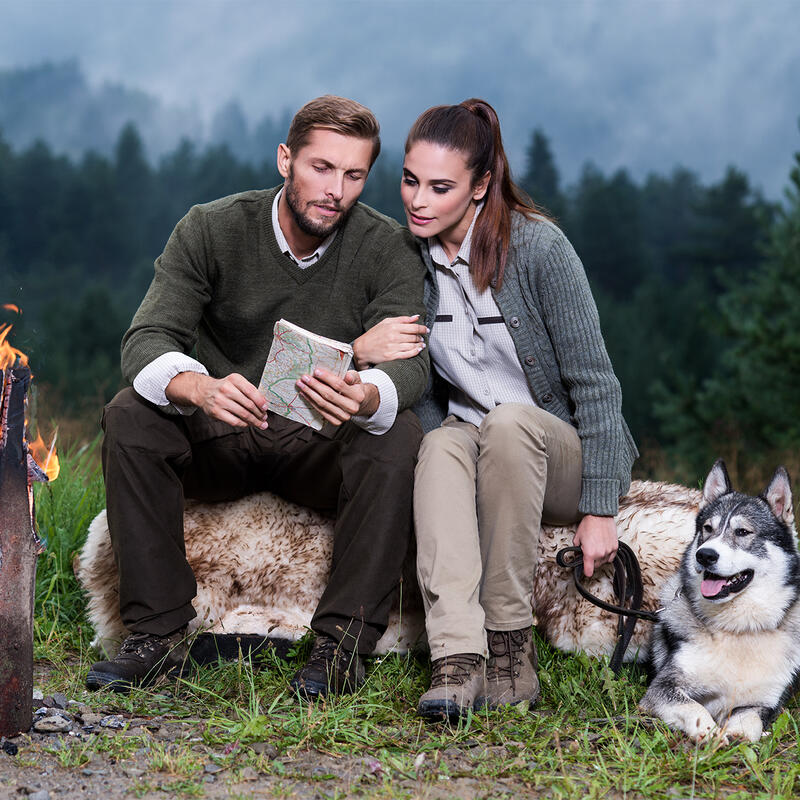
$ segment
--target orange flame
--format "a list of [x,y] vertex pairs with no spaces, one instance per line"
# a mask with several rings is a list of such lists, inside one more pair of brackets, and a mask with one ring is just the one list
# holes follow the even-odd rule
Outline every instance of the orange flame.
[[[47,477],[49,481],[56,480],[60,470],[59,460],[55,448],[56,436],[55,434],[49,447],[43,441],[41,434],[37,434],[36,439],[31,442],[27,442],[28,450]],[[21,351],[9,344],[7,339],[13,326],[9,323],[0,325],[0,370],[18,365],[27,367],[29,363],[28,357]],[[19,308],[13,304],[3,304],[0,308],[20,314]]]
[[10,331],[13,326],[8,323],[0,325],[0,369],[13,366],[17,363],[17,358],[22,366],[28,366],[28,359],[26,355],[19,350],[10,345],[6,340]]
[[55,448],[56,437],[55,433],[49,447],[45,444],[40,434],[37,434],[36,440],[28,443],[28,449],[34,459],[46,475],[49,481],[53,481],[58,477],[60,470],[59,460]]

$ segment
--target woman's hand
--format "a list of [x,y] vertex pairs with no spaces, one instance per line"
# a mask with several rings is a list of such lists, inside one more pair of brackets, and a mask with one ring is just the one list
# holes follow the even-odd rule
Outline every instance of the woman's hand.
[[605,516],[585,515],[580,522],[573,540],[573,545],[581,547],[583,558],[583,569],[586,577],[592,577],[595,568],[607,563],[613,562],[618,548],[618,539],[615,521],[613,517]]
[[381,362],[409,358],[417,355],[425,346],[422,336],[428,332],[427,327],[418,323],[419,315],[385,318],[354,341],[353,346],[355,366],[360,370]]

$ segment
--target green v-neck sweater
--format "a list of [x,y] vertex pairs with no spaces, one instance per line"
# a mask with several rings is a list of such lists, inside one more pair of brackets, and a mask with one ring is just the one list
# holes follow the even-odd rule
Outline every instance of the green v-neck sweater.
[[[175,351],[194,354],[215,378],[238,372],[257,386],[272,342],[274,324],[280,317],[328,338],[351,342],[385,317],[425,313],[422,297],[424,269],[416,242],[403,226],[358,202],[320,261],[302,270],[279,249],[272,225],[271,206],[280,187],[241,193],[193,207],[177,225],[156,262],[154,278],[122,341],[122,371],[131,383],[140,370],[162,354]],[[413,404],[426,386],[429,364],[426,349],[417,357],[376,365],[391,378],[397,390],[399,411]]]

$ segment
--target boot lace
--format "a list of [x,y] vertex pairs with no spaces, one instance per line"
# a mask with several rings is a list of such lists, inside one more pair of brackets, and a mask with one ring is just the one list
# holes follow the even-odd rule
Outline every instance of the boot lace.
[[341,647],[339,642],[328,636],[317,636],[306,666],[327,671],[332,665],[335,670],[343,675],[349,675],[351,666],[355,660],[355,654],[348,651]]
[[146,633],[131,633],[124,641],[121,646],[119,653],[120,656],[125,655],[143,658],[150,654],[155,653],[158,648],[164,646],[161,637]]
[[443,685],[461,685],[467,681],[480,660],[480,656],[475,654],[458,654],[437,659],[433,664],[430,688],[436,688]]
[[164,638],[154,634],[144,633],[130,633],[121,645],[118,657],[124,656],[131,657],[141,660],[170,651],[181,637],[173,635]]
[[524,649],[527,642],[526,630],[516,630],[514,631],[488,631],[489,669],[498,680],[510,679],[512,690],[515,689],[515,680],[520,674],[520,667],[523,661],[518,657]]

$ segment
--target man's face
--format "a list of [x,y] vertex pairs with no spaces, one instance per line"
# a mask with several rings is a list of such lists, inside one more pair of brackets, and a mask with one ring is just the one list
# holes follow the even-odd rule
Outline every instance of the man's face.
[[292,154],[283,144],[278,147],[278,168],[285,181],[285,198],[295,224],[305,235],[324,238],[340,226],[362,192],[369,170],[373,147],[371,140],[342,135],[329,129],[313,129],[304,147]]

